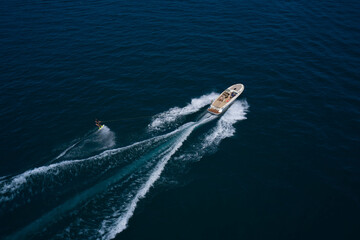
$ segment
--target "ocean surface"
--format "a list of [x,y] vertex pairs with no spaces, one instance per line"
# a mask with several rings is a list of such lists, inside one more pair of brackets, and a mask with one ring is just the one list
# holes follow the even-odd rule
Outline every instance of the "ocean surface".
[[[356,0],[327,0],[323,1],[291,0],[215,0],[189,1],[140,0],[66,1],[12,0],[0,2],[0,239],[290,239],[360,239],[360,2]],[[206,108],[223,90],[235,83],[245,84],[245,91],[224,115],[216,117],[206,114]],[[94,124],[95,118],[104,121],[105,127],[99,131]]]

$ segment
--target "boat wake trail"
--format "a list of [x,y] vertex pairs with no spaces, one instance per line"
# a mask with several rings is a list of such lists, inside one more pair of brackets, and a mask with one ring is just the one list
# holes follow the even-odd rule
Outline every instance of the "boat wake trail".
[[[85,168],[89,168],[87,161],[95,161],[99,159],[102,159],[115,152],[116,153],[126,148],[127,147],[106,151],[100,154],[88,158],[76,160],[67,160],[49,165],[36,168],[13,177],[7,181],[0,182],[0,203],[4,204],[4,202],[12,201],[17,197],[21,198],[24,196],[31,197],[41,191],[43,192],[49,189],[73,180],[73,175],[78,176],[78,173]],[[58,159],[74,155],[77,151],[77,154],[83,151],[84,147],[90,144],[97,146],[97,150],[110,147],[115,144],[115,134],[107,127],[106,126],[100,131],[92,132],[69,147],[56,157],[52,162]],[[27,202],[31,199],[22,199]],[[20,198],[17,204],[21,204]],[[71,171],[71,175],[67,172]],[[39,188],[39,184],[43,187]]]
[[[138,153],[142,153],[149,145],[155,146],[163,140],[180,131],[182,127],[172,132],[131,144],[131,145],[110,150],[106,150],[100,154],[88,158],[73,160],[67,160],[49,165],[36,168],[25,172],[14,177],[7,181],[0,182],[0,203],[4,204],[6,202],[13,200],[17,197],[22,198],[25,194],[29,197],[54,188],[58,185],[62,185],[67,182],[71,182],[78,178],[85,177],[89,178],[93,175],[99,174],[99,170],[102,173],[108,169],[114,167],[118,164],[126,163],[128,159],[126,156],[118,161],[114,161],[114,157],[127,150],[137,151]],[[42,188],[37,188],[40,184]],[[27,201],[30,201],[27,199],[23,199]]]
[[162,113],[158,114],[153,117],[152,121],[148,126],[148,130],[151,131],[161,130],[165,130],[173,126],[173,122],[174,123],[180,118],[187,115],[194,113],[198,111],[202,108],[210,104],[212,100],[213,100],[220,94],[216,93],[211,93],[201,96],[202,97],[192,99],[191,102],[184,107],[180,108],[181,107],[175,107],[168,110]]
[[115,146],[115,135],[105,124],[104,127],[100,130],[91,131],[90,133],[86,134],[83,138],[75,140],[71,145],[61,152],[58,156],[54,158],[51,162],[54,162],[62,158],[70,158],[81,157],[85,153],[88,155],[94,152],[103,150],[111,148]]
[[191,125],[183,131],[177,140],[162,154],[160,159],[152,171],[147,179],[140,187],[135,195],[127,205],[123,211],[117,211],[107,220],[103,221],[101,232],[104,239],[111,239],[115,237],[119,233],[126,229],[129,220],[133,214],[139,200],[144,197],[149,190],[160,176],[166,164],[169,160],[176,152],[180,148],[184,142],[195,128],[203,124],[216,118],[215,116],[207,116],[198,122]]
[[198,143],[193,145],[192,147],[183,151],[180,155],[176,157],[176,161],[178,161],[182,165],[187,161],[191,161],[191,162],[200,160],[205,154],[209,154],[214,152],[217,148],[221,141],[226,138],[231,137],[235,134],[236,130],[234,124],[239,121],[246,119],[246,115],[248,111],[249,106],[246,100],[237,100],[227,111],[217,122],[216,125],[198,139]]
[[[133,215],[140,199],[144,198],[160,177],[171,159],[184,161],[194,159],[199,159],[210,149],[215,149],[222,139],[232,136],[235,132],[234,124],[238,121],[244,119],[248,108],[247,101],[238,101],[220,118],[207,113],[195,121],[187,122],[177,127],[178,120],[183,116],[198,112],[214,98],[213,93],[194,99],[184,108],[173,108],[154,117],[147,129],[153,132],[168,129],[167,133],[161,134],[121,147],[104,151],[89,157],[67,160],[71,156],[79,156],[96,141],[106,141],[101,146],[106,148],[115,143],[115,136],[107,127],[101,136],[100,131],[90,134],[87,140],[82,139],[72,144],[54,159],[58,162],[32,169],[11,178],[1,179],[0,184],[0,219],[8,219],[12,222],[8,225],[16,227],[9,229],[0,226],[0,238],[5,235],[9,239],[19,239],[35,237],[46,239],[62,239],[66,238],[81,239],[111,239],[128,227],[129,220]],[[205,131],[200,141],[188,149],[184,144],[194,130],[216,119],[218,119],[210,130]],[[21,218],[25,208],[31,208],[35,214],[22,222],[18,223],[16,219]],[[174,109],[180,110],[177,114]]]

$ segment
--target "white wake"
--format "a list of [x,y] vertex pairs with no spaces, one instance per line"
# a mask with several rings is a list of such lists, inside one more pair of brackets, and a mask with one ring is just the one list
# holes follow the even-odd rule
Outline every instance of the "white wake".
[[[14,235],[15,236],[26,236],[37,229],[43,229],[48,225],[53,224],[55,220],[71,210],[76,209],[75,214],[79,214],[75,221],[71,222],[66,231],[80,229],[84,233],[92,233],[86,238],[111,239],[128,227],[129,220],[133,215],[139,201],[144,198],[151,188],[160,177],[171,158],[177,161],[198,160],[202,158],[204,154],[215,150],[223,139],[233,136],[236,132],[235,123],[245,119],[249,106],[245,100],[238,100],[214,123],[212,128],[206,131],[192,148],[179,150],[196,128],[216,118],[215,116],[208,114],[196,122],[189,122],[168,133],[157,136],[122,147],[104,151],[99,154],[90,157],[63,161],[32,169],[11,178],[1,179],[0,184],[0,203],[4,206],[11,203],[13,199],[17,201],[25,196],[29,199],[37,193],[30,188],[34,186],[42,185],[39,195],[51,190],[55,191],[65,181],[72,183],[75,178],[93,176],[104,174],[100,181],[91,182],[85,190],[56,207]],[[199,111],[218,96],[214,92],[191,100],[189,104],[182,108],[176,107],[155,116],[148,126],[148,131],[163,130],[173,125],[182,117]],[[56,160],[61,160],[67,156],[76,156],[78,150],[85,151],[91,141],[79,141],[74,143],[57,156]],[[115,144],[115,136],[109,138],[109,129],[101,134],[91,137],[92,142],[103,142],[103,147],[107,148]],[[90,211],[93,215],[89,218],[90,225],[82,221],[79,213],[82,208],[88,217]],[[88,199],[93,199],[87,206],[82,206]],[[67,238],[63,230],[58,236]],[[108,203],[99,207],[99,209],[95,209],[99,203]],[[181,155],[174,158],[174,154]],[[57,179],[53,178],[62,175]]]
[[235,134],[236,130],[234,126],[235,123],[241,120],[246,120],[246,115],[248,111],[249,106],[246,100],[236,101],[227,111],[220,119],[215,127],[211,129],[209,133],[205,137],[202,145],[202,149],[205,149],[211,146],[216,146],[224,139],[232,136]]
[[223,139],[231,137],[235,134],[236,130],[234,124],[239,121],[246,119],[246,115],[249,109],[249,105],[246,100],[237,100],[224,114],[217,122],[216,125],[201,137],[198,144],[197,144],[187,151],[176,158],[176,160],[183,161],[197,161],[201,159],[206,153],[211,153],[216,150],[218,146]]
[[[66,160],[56,163],[51,164],[47,166],[43,166],[29,170],[21,174],[15,176],[8,180],[0,182],[0,203],[9,201],[13,200],[16,196],[20,195],[23,189],[29,191],[33,194],[36,193],[31,190],[32,185],[36,185],[35,182],[42,181],[46,177],[50,177],[52,178],[60,174],[65,174],[64,170],[72,171],[72,175],[77,175],[76,170],[80,171],[79,164],[85,163],[91,165],[92,162],[105,159],[124,151],[132,148],[145,146],[149,146],[155,142],[165,139],[174,134],[182,130],[182,126],[172,132],[165,134],[141,141],[132,144],[127,146],[109,150],[107,150],[97,155],[83,159],[71,160]],[[103,166],[106,163],[102,163]],[[99,164],[93,166],[99,166]]]
[[[109,219],[105,219],[99,232],[102,236],[103,239],[112,239],[127,228],[129,220],[133,215],[137,205],[140,199],[145,197],[150,189],[159,178],[170,158],[175,154],[195,128],[213,119],[214,117],[212,118],[201,120],[184,131],[175,144],[164,153],[165,154],[159,161],[148,178],[139,189],[135,195],[125,208],[125,211],[121,210],[115,212]],[[220,143],[224,139],[233,136],[236,131],[234,124],[239,121],[246,119],[246,115],[248,111],[249,106],[246,100],[239,101],[236,101],[218,121],[215,126],[206,133],[201,140],[201,143],[195,147],[191,153],[183,154],[178,158],[182,160],[198,160],[208,151],[214,150]]]
[[155,167],[148,179],[140,188],[133,199],[131,201],[126,208],[125,213],[121,213],[119,217],[119,212],[115,212],[112,217],[118,218],[113,222],[109,224],[109,220],[105,220],[102,225],[102,229],[98,232],[106,233],[103,235],[103,239],[111,239],[115,237],[119,233],[126,229],[129,220],[132,216],[134,212],[138,202],[142,198],[144,198],[147,193],[156,181],[160,176],[170,158],[172,157],[183,144],[184,142],[193,131],[195,128],[212,120],[216,117],[215,116],[211,116],[193,124],[185,130],[173,145],[169,148],[162,154],[164,155]]
[[[28,171],[14,178],[6,185],[1,188],[1,191],[7,193],[12,192],[16,195],[24,196],[21,192],[13,191],[19,188],[18,184],[30,187],[26,185],[30,179],[31,180],[29,184],[33,186],[32,178],[36,177],[36,175],[53,175],[64,171],[65,166],[75,166],[83,162],[90,163],[92,162],[96,169],[100,168],[98,173],[102,172],[102,166],[110,165],[110,169],[114,168],[110,162],[104,162],[103,159],[112,156],[112,161],[115,155],[128,149],[136,152],[140,152],[138,155],[140,158],[125,166],[118,170],[114,174],[90,187],[61,204],[34,221],[19,231],[13,234],[10,238],[14,239],[30,237],[32,233],[40,231],[48,224],[55,223],[57,218],[61,218],[62,216],[86,201],[94,197],[99,194],[101,196],[115,185],[120,184],[119,181],[131,174],[139,168],[146,164],[146,161],[151,160],[152,153],[146,150],[156,149],[160,154],[164,154],[161,147],[163,142],[170,139],[177,134],[180,134],[192,126],[192,123],[188,123],[171,132],[135,143],[125,147],[109,150],[95,156],[85,159],[65,161],[47,166],[42,167]],[[101,161],[93,163],[93,160],[101,160]],[[130,155],[136,154],[134,152],[130,151]],[[9,200],[3,198],[3,201]],[[133,159],[138,157],[132,156]]]
[[202,96],[198,98],[193,98],[189,104],[188,104],[184,107],[175,107],[168,110],[162,113],[158,114],[153,117],[152,121],[148,126],[149,131],[159,130],[163,130],[167,128],[170,124],[174,122],[181,117],[184,116],[194,113],[198,111],[202,108],[211,103],[211,101],[215,100],[216,98],[219,94],[215,93],[211,93]]

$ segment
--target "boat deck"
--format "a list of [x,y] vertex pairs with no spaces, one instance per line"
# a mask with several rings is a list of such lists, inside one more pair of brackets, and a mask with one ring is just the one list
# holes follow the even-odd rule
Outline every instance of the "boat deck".
[[212,107],[213,106],[217,108],[221,108],[225,106],[232,98],[238,95],[239,94],[235,91],[230,91],[227,89],[212,103]]
[[210,108],[207,110],[213,113],[218,114],[220,113],[222,108],[226,107],[226,105],[232,102],[233,98],[235,98],[235,99],[241,94],[244,89],[244,86],[241,84],[237,84],[233,85],[220,94],[220,96],[212,103]]
[[225,106],[231,99],[232,97],[231,98],[231,93],[228,91],[226,91],[222,93],[216,100],[216,101],[213,102],[212,106],[216,107],[217,108],[221,108]]

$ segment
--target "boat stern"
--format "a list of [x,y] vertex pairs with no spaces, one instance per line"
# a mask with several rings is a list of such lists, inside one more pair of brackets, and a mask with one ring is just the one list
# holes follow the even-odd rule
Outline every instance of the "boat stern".
[[222,109],[220,109],[216,108],[212,106],[206,110],[208,111],[208,112],[214,115],[220,115],[222,113]]

